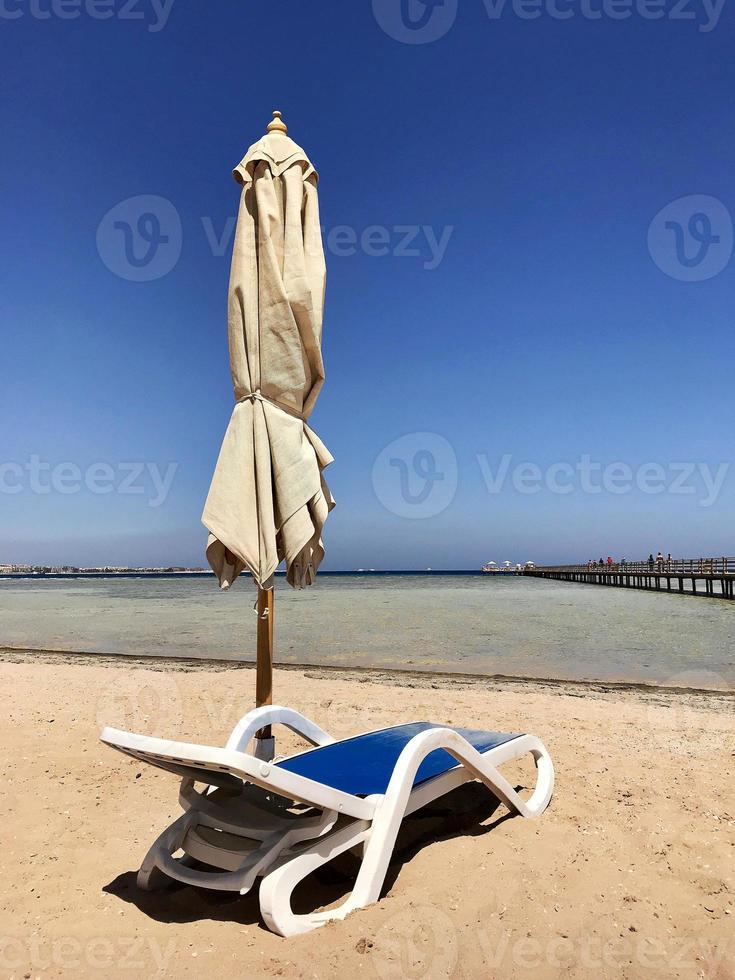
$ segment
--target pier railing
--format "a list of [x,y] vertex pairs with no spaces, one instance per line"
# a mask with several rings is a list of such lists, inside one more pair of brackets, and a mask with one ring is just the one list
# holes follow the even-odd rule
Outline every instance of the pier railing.
[[598,574],[618,574],[622,573],[631,574],[645,573],[683,575],[713,575],[717,576],[730,575],[735,576],[735,557],[700,557],[680,559],[668,558],[638,561],[618,561],[611,564],[595,562],[573,565],[537,566],[529,571],[554,572],[585,572],[592,571]]
[[682,593],[735,600],[735,557],[700,557],[683,559],[665,558],[651,558],[642,561],[592,562],[586,564],[526,567],[524,574],[534,577],[585,584]]

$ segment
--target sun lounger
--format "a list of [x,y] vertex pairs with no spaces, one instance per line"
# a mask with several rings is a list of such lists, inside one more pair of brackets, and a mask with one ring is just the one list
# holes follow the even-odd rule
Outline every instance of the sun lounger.
[[[305,932],[378,901],[402,819],[467,781],[477,778],[512,811],[528,818],[538,817],[550,803],[555,775],[549,754],[537,737],[443,727],[421,722],[403,725],[337,741],[293,709],[271,706],[250,711],[237,725],[224,748],[170,741],[104,728],[101,741],[128,755],[182,777],[179,800],[185,812],[155,840],[137,875],[141,889],[161,888],[173,880],[202,887],[246,893],[260,876],[260,909],[269,928],[285,937]],[[337,908],[305,914],[294,914],[290,900],[295,887],[308,875],[343,852],[354,849],[363,857],[351,895]],[[247,753],[248,745],[258,729],[282,723],[316,747],[270,763]],[[524,800],[498,771],[498,766],[530,753],[537,766],[537,784],[530,798]]]

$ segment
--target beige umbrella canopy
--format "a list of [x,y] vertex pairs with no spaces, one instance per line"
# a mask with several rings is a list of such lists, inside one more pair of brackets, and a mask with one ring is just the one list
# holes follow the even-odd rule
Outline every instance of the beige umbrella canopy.
[[324,554],[320,533],[334,502],[321,472],[333,458],[307,423],[324,381],[321,340],[326,271],[320,229],[316,172],[303,149],[288,137],[280,112],[275,112],[266,135],[252,146],[232,173],[242,187],[229,286],[228,325],[231,372],[236,403],[223,442],[202,518],[210,533],[206,555],[223,588],[228,588],[244,570],[249,570],[258,586],[261,617],[269,614],[274,573],[281,560],[286,562],[287,581],[297,589],[312,584]]

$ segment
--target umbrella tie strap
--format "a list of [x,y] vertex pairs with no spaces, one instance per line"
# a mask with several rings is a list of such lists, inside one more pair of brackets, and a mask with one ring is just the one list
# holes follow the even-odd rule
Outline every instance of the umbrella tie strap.
[[305,416],[294,409],[286,406],[279,402],[263,394],[259,388],[255,391],[244,395],[238,399],[238,404],[248,401],[258,401],[272,405],[287,414],[304,422],[306,421]]

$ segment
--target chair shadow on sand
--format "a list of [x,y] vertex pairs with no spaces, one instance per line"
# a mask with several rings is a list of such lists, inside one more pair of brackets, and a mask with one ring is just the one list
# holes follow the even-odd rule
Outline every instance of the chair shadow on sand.
[[[393,887],[403,866],[425,847],[434,843],[461,837],[477,837],[486,835],[516,814],[507,812],[492,820],[501,803],[483,785],[470,781],[404,819],[381,893],[381,898]],[[228,921],[241,924],[262,925],[257,885],[246,895],[196,888],[175,882],[164,890],[149,892],[141,890],[136,884],[136,872],[128,870],[103,887],[103,891],[131,904],[157,922],[184,923],[202,920]],[[312,874],[296,888],[293,897],[293,908],[297,915],[338,904],[351,892],[361,859],[349,852],[338,857]]]

